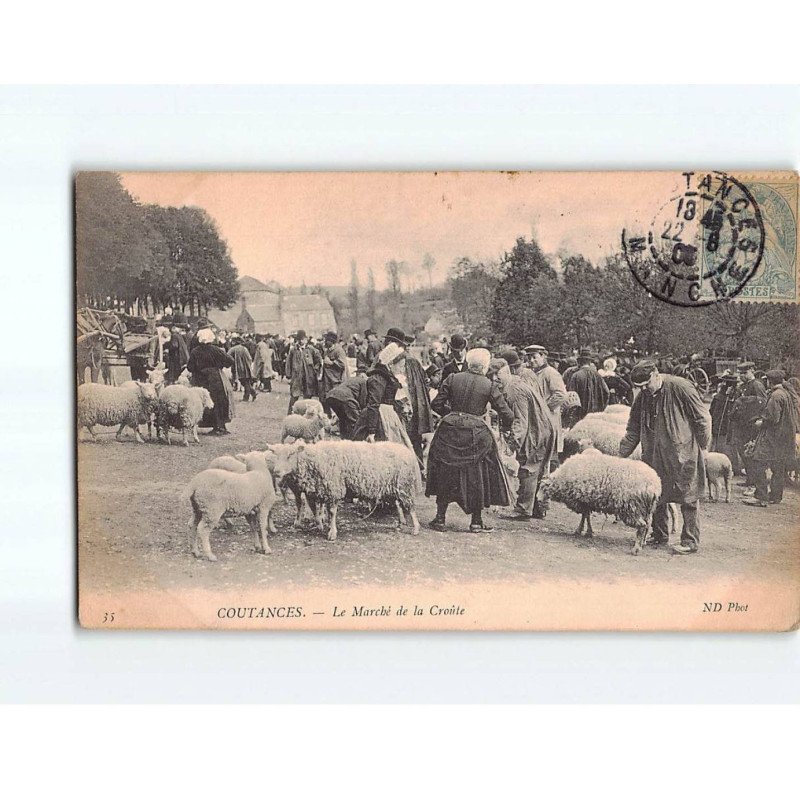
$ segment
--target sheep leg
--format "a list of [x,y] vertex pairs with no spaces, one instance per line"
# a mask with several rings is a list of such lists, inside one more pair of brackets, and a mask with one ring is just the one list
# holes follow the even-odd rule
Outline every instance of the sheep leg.
[[725,474],[724,478],[726,494],[726,503],[731,503],[731,492],[732,476],[730,472]]
[[644,525],[637,526],[635,540],[631,552],[634,555],[638,555],[644,545],[651,530],[652,524],[652,511],[645,521]]
[[201,554],[198,546],[199,540],[197,533],[198,524],[201,520],[202,516],[193,505],[193,518],[189,524],[189,535],[188,542],[191,552],[196,558],[200,558]]
[[707,478],[707,479],[708,500],[713,502],[712,484],[712,480],[708,476]]
[[295,493],[296,512],[296,516],[292,526],[295,528],[300,528],[302,525],[303,497],[302,493]]
[[183,439],[183,445],[187,447],[189,446],[188,437],[188,433],[187,428],[188,427],[184,426],[182,431]]
[[335,541],[338,534],[336,522],[338,505],[335,501],[328,504],[328,508],[330,513],[330,527],[328,531],[327,538],[330,541]]
[[400,501],[396,500],[395,503],[397,509],[399,521],[400,526],[405,525],[405,518],[402,506]]
[[194,424],[192,429],[194,442],[199,444],[200,442],[198,434],[198,428],[197,424]]
[[90,434],[93,442],[97,442],[97,438],[92,426],[91,425],[87,425],[86,427]]
[[261,545],[260,550],[257,546],[257,551],[266,554],[272,553],[268,540],[268,534],[270,531],[270,526],[271,502],[269,505],[263,504],[259,508],[256,513],[256,519],[258,526],[258,532],[260,536]]
[[270,507],[267,519],[268,528],[268,532],[272,534],[277,533],[277,528],[273,516],[272,511],[273,509],[271,505]]
[[204,516],[197,526],[197,534],[201,544],[203,552],[207,559],[212,562],[216,562],[217,558],[212,552],[210,544],[210,534],[220,519],[215,520],[212,524],[210,519]]
[[591,521],[591,512],[586,512],[586,520],[587,524],[585,537],[589,538],[593,538],[593,531]]
[[123,422],[119,427],[115,437],[117,441],[122,441],[121,436],[123,431],[126,426],[126,422]]
[[578,527],[574,532],[574,535],[579,537],[583,535],[583,531],[586,518],[587,514],[586,512],[581,512],[581,518]]
[[416,513],[414,506],[409,506],[408,511],[412,522],[412,526],[411,535],[419,535],[420,531],[420,527],[419,520]]

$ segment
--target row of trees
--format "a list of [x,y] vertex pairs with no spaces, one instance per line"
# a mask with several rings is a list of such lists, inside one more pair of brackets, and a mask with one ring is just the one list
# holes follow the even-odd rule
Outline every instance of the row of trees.
[[800,359],[797,334],[800,317],[795,306],[724,302],[701,308],[678,308],[649,295],[634,280],[622,255],[615,255],[596,265],[579,255],[561,257],[556,267],[533,239],[518,238],[513,248],[496,262],[478,262],[463,257],[452,266],[448,281],[452,302],[466,330],[491,341],[525,345],[536,341],[556,351],[587,346],[600,350],[632,344],[641,351],[681,355],[704,350],[725,350],[748,357],[774,357],[785,362]]
[[162,312],[167,305],[193,315],[206,314],[211,307],[229,307],[238,297],[238,276],[225,241],[221,238],[213,220],[203,209],[190,207],[178,208],[139,204],[130,196],[115,173],[80,173],[76,179],[76,231],[77,293],[79,303],[103,309],[115,309],[131,312],[136,308]]

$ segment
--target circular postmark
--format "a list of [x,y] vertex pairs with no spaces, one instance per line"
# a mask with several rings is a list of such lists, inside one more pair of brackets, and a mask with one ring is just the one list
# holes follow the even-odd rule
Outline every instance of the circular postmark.
[[755,198],[741,182],[722,172],[695,173],[686,171],[682,176],[680,190],[659,208],[648,227],[642,230],[626,229],[622,231],[622,246],[628,266],[638,283],[654,296],[671,304],[687,307],[703,306],[737,295],[755,273],[764,252],[765,234],[761,213]]

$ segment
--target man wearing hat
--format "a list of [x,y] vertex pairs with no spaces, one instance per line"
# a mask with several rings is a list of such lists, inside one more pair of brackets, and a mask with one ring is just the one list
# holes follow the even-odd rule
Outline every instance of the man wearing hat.
[[519,485],[516,505],[511,513],[503,517],[515,521],[527,521],[545,518],[545,507],[537,497],[540,481],[549,471],[550,462],[555,456],[555,434],[552,423],[552,417],[537,381],[522,378],[523,365],[515,349],[500,353],[500,357],[508,365],[508,369],[499,369],[497,375],[501,388],[514,415],[511,432],[516,448]]
[[[556,455],[564,451],[564,438],[561,421],[561,409],[565,405],[567,394],[566,386],[558,370],[548,364],[548,351],[543,346],[534,344],[526,347],[524,351],[528,357],[529,369],[522,372],[524,378],[533,380],[538,384],[549,410],[556,441]],[[553,468],[557,468],[558,460],[556,456]]]
[[320,398],[326,411],[331,411],[325,402],[329,393],[346,378],[346,356],[343,346],[339,343],[337,334],[331,330],[324,334],[324,351],[322,361],[322,379],[320,387]]
[[591,351],[587,348],[582,348],[577,359],[578,369],[570,375],[566,385],[566,389],[577,393],[581,401],[581,419],[589,413],[594,413],[604,411],[608,404],[609,390],[602,377],[598,374]]
[[290,346],[286,359],[285,376],[290,383],[289,414],[296,400],[302,398],[310,398],[318,395],[318,380],[322,367],[322,360],[319,352],[316,348],[309,345],[305,330],[298,330],[294,336],[295,342]]
[[454,334],[450,340],[450,349],[452,358],[445,364],[440,380],[440,386],[450,374],[458,374],[467,370],[467,364],[465,356],[467,345],[466,338],[459,334]]
[[357,374],[364,374],[374,363],[381,348],[377,335],[371,328],[364,331],[364,339],[359,347],[356,355],[357,369]]
[[767,402],[767,391],[762,382],[755,378],[755,364],[750,361],[744,361],[736,365],[740,383],[731,414],[731,428],[729,438],[746,472],[745,485],[753,487],[754,483],[752,475],[753,469],[752,460],[746,451],[747,444],[755,440],[758,434],[758,429],[754,423],[761,417]]
[[716,392],[711,400],[709,409],[712,421],[712,440],[711,451],[716,452],[723,452],[727,449],[725,445],[729,431],[731,410],[733,406],[733,400],[738,382],[738,377],[727,370],[719,376]]
[[[754,422],[759,431],[752,457],[751,466],[755,490],[753,497],[744,499],[745,504],[765,508],[770,504],[777,504],[782,501],[786,475],[787,465],[795,459],[795,437],[800,431],[800,398],[791,383],[784,381],[785,376],[782,370],[777,369],[766,372],[766,378],[770,392],[762,416]],[[767,480],[767,467],[771,473],[771,479]]]
[[232,345],[228,351],[229,358],[232,358],[234,363],[232,372],[234,381],[239,383],[244,391],[243,398],[243,403],[250,399],[254,402],[257,396],[255,389],[253,386],[254,380],[253,365],[251,355],[238,334],[232,334],[231,339]]
[[[411,409],[411,416],[406,425],[409,438],[413,446],[414,451],[421,463],[423,463],[423,435],[432,432],[434,428],[430,397],[430,383],[428,375],[419,360],[410,352],[409,347],[415,340],[414,336],[405,335],[403,346],[406,353],[405,363],[406,389]],[[397,329],[389,329],[398,333],[402,333]]]
[[631,383],[640,390],[632,406],[625,435],[620,443],[620,456],[628,458],[641,443],[642,460],[653,468],[661,480],[662,493],[652,519],[652,542],[655,546],[668,544],[670,527],[668,503],[680,503],[683,521],[680,545],[673,546],[673,552],[683,554],[695,553],[699,547],[700,535],[698,515],[698,501],[705,494],[706,479],[704,451],[708,448],[711,438],[711,418],[695,386],[685,378],[660,374],[653,359],[639,361],[631,373]]

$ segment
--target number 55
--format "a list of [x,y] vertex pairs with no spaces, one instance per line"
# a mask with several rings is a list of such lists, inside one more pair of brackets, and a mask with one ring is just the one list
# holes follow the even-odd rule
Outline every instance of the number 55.
[[103,623],[110,623],[114,621],[115,616],[114,612],[104,612]]

